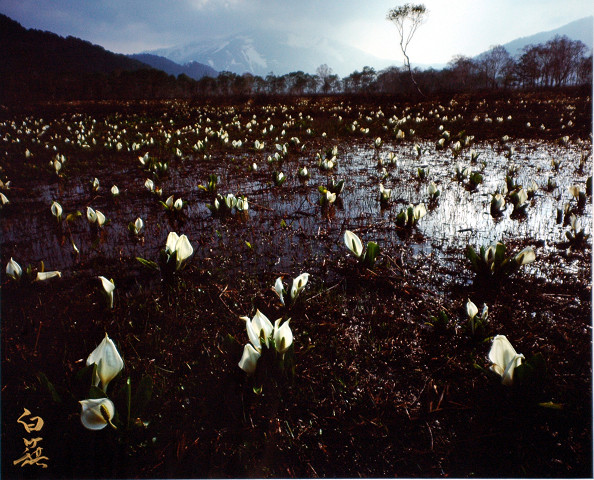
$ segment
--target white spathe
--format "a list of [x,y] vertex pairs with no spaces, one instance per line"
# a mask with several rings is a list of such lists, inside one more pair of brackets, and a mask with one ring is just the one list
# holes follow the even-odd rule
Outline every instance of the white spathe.
[[113,308],[114,299],[114,295],[115,285],[113,281],[114,280],[108,280],[106,277],[102,276],[97,277],[99,278],[102,284],[102,286],[108,298],[109,302],[109,309]]
[[290,319],[285,322],[280,326],[281,319],[277,319],[275,323],[273,336],[276,350],[281,354],[283,354],[289,349],[293,342],[293,335],[291,330],[289,326]]
[[478,314],[478,309],[476,305],[469,299],[468,300],[466,306],[466,310],[468,318],[471,320]]
[[520,265],[524,265],[529,264],[535,261],[535,254],[532,248],[531,247],[527,247],[524,249],[515,256],[515,261]]
[[[91,430],[101,430],[110,422],[115,413],[115,408],[113,402],[107,398],[101,398],[97,399],[90,399],[79,401],[82,407],[81,416],[81,421],[84,427]],[[106,419],[103,412],[104,412],[109,419]]]
[[93,364],[97,366],[95,377],[93,379],[94,386],[98,386],[100,381],[104,392],[108,385],[119,373],[123,369],[124,363],[115,345],[106,333],[105,337],[102,341],[88,357],[86,363],[87,367]]
[[61,273],[60,271],[48,271],[46,272],[38,272],[36,277],[36,281],[45,281],[49,280],[53,278],[60,278],[62,274]]
[[56,217],[56,219],[60,220],[63,212],[63,208],[62,207],[57,201],[53,201],[50,208],[52,215]]
[[273,287],[276,293],[279,297],[282,304],[285,305],[284,298],[284,288],[281,277],[278,277],[275,282],[274,287]]
[[251,320],[247,317],[239,317],[246,322],[246,328],[249,340],[255,348],[259,350],[264,346],[269,347],[269,338],[273,333],[274,327],[268,318],[258,310]]
[[8,263],[7,262],[6,271],[7,275],[14,279],[15,280],[19,280],[22,275],[22,269],[18,263],[11,257]]
[[252,345],[248,343],[244,347],[242,357],[238,365],[240,368],[250,375],[252,375],[255,373],[257,362],[261,355]]
[[293,281],[290,293],[291,300],[295,300],[296,298],[306,285],[309,277],[309,273],[303,273],[296,277]]
[[492,363],[490,369],[502,377],[502,383],[507,386],[512,385],[515,368],[521,365],[524,355],[517,353],[505,335],[498,335],[493,338],[493,342],[489,354],[489,359]]
[[188,259],[193,253],[193,248],[185,234],[178,236],[176,232],[170,232],[167,238],[165,250],[170,256],[175,252],[176,260],[176,270],[180,269],[184,261]]
[[363,247],[362,243],[360,239],[357,235],[350,231],[346,229],[344,236],[344,241],[348,249],[355,254],[356,257],[360,258],[363,253]]

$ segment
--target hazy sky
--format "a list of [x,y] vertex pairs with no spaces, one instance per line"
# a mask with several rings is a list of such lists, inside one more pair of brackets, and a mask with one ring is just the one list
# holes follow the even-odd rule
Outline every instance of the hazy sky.
[[[16,20],[24,26],[82,38],[119,53],[130,53],[183,44],[209,37],[229,35],[261,26],[307,36],[326,36],[360,48],[379,57],[401,61],[396,27],[385,19],[388,9],[407,2],[395,0],[173,0],[166,1],[98,0],[0,0],[0,12]],[[487,50],[491,46],[543,31],[551,30],[594,13],[594,2],[590,0],[425,0],[429,12],[426,22],[420,27],[409,48],[410,59],[417,64],[447,63],[456,54],[472,56]]]

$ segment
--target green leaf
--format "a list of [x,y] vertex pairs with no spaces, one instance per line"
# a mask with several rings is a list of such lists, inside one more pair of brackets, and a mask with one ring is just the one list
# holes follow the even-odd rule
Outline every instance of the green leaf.
[[145,266],[154,270],[159,270],[159,267],[157,263],[153,261],[147,260],[140,257],[136,257],[136,260],[144,266]]
[[82,215],[80,211],[76,211],[76,212],[71,213],[66,216],[65,221],[68,222],[73,220],[81,216]]
[[92,378],[93,372],[96,367],[95,364],[91,364],[93,365],[86,366],[84,367],[76,373],[75,377],[75,381],[77,382],[86,383],[91,383],[92,382]]
[[364,264],[371,268],[374,264],[377,256],[380,250],[378,245],[374,242],[368,242],[366,250],[363,260]]
[[53,402],[58,404],[63,403],[55,388],[53,384],[49,380],[45,374],[41,372],[37,372],[37,377],[42,387],[46,389],[49,393],[51,397]]
[[563,405],[561,404],[555,403],[551,401],[547,401],[549,402],[544,402],[538,403],[538,406],[545,408],[553,409],[557,410],[561,410],[563,409]]
[[466,258],[470,261],[472,266],[472,270],[477,273],[478,273],[479,269],[479,258],[474,249],[471,245],[467,245],[466,252]]
[[91,386],[89,390],[89,399],[91,399],[106,398],[107,396],[105,392],[100,388],[96,386],[92,385]]
[[502,243],[497,243],[496,247],[495,256],[495,265],[498,266],[502,265],[504,261],[506,248],[504,244]]
[[397,226],[404,227],[406,224],[407,219],[407,215],[405,211],[403,210],[398,214],[396,218],[396,222]]

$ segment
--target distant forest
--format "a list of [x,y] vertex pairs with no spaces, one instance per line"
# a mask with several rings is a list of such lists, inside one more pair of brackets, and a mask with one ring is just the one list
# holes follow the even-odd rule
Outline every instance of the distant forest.
[[[240,75],[230,72],[220,72],[217,77],[204,77],[197,81],[184,74],[173,76],[131,58],[109,52],[101,47],[73,37],[64,38],[52,33],[26,29],[6,16],[0,15],[0,83],[0,102],[9,104],[45,101],[165,99],[182,98],[189,99],[275,95],[326,95],[347,94],[415,96],[419,94],[412,83],[408,72],[403,68],[392,67],[379,71],[367,66],[343,78],[333,73],[328,65],[321,65],[314,75],[300,71],[277,76],[272,74],[262,77],[247,73]],[[503,46],[496,46],[476,59],[463,56],[456,57],[442,70],[413,70],[415,81],[425,95],[508,89],[534,89],[592,85],[592,56],[583,42],[572,40],[564,36],[558,36],[546,43],[526,46],[519,58],[513,58]]]

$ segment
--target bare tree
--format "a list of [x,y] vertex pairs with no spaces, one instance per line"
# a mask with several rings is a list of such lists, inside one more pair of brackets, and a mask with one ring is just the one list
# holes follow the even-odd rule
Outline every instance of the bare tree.
[[321,88],[323,93],[326,94],[330,91],[331,87],[330,77],[331,78],[333,74],[332,69],[326,64],[322,64],[317,68],[316,73],[320,79],[321,83]]
[[486,86],[494,89],[498,88],[498,80],[506,76],[513,66],[513,60],[508,51],[501,45],[492,46],[489,51],[481,55],[480,60],[480,64],[485,80]]
[[408,4],[393,8],[389,10],[386,19],[394,23],[398,31],[400,39],[400,47],[405,59],[404,63],[408,70],[411,79],[420,94],[424,96],[414,78],[410,64],[410,60],[407,54],[407,48],[418,27],[422,24],[428,11],[423,4],[412,5]]

